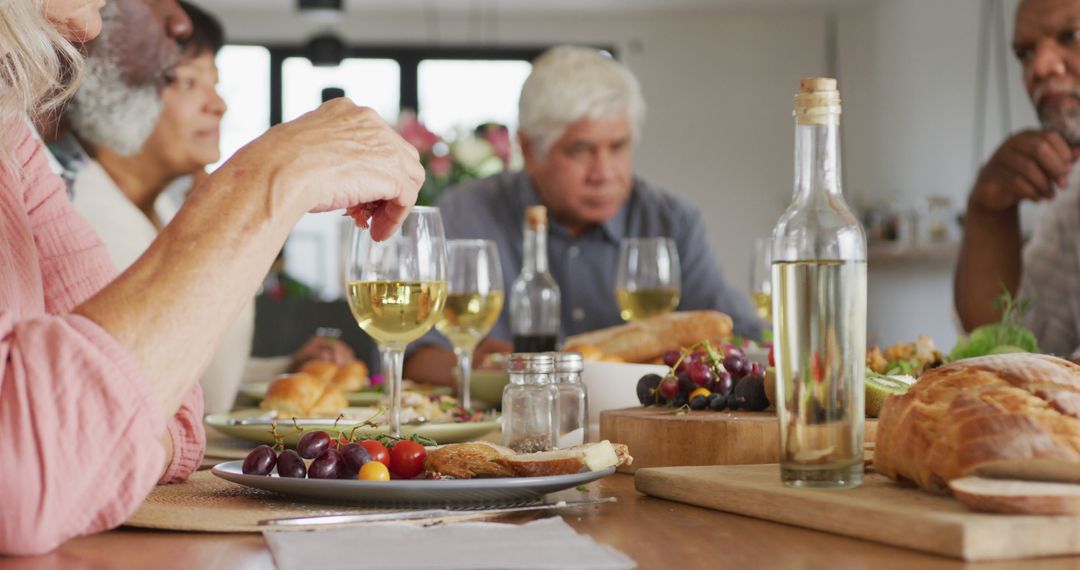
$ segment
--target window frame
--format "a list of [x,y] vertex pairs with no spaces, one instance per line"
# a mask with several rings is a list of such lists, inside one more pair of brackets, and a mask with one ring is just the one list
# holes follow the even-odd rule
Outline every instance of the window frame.
[[[346,45],[344,53],[345,58],[371,58],[396,60],[400,66],[400,108],[411,109],[419,113],[418,72],[419,63],[424,60],[522,60],[532,62],[551,46],[488,47],[440,46],[425,47],[409,46]],[[302,45],[264,45],[270,52],[270,127],[281,123],[283,115],[283,64],[288,57],[307,57],[306,47]],[[598,47],[613,54],[613,49],[606,47]]]

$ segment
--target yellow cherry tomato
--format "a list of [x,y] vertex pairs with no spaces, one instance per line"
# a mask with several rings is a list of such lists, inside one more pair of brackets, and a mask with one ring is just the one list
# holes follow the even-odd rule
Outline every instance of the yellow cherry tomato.
[[711,395],[711,391],[704,387],[700,387],[691,392],[688,401],[692,401],[695,397],[699,396],[703,396],[707,398]]
[[389,471],[384,463],[377,461],[369,461],[362,466],[358,474],[358,479],[372,481],[390,481],[390,476]]

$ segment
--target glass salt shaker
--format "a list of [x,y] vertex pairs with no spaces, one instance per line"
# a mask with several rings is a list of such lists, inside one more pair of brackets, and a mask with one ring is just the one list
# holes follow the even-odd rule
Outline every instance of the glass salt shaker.
[[584,363],[583,355],[576,352],[567,352],[563,353],[554,353],[556,386],[559,394],[559,417],[557,446],[561,448],[582,444],[588,440],[587,390],[581,379]]
[[559,392],[555,384],[554,371],[555,358],[549,353],[515,353],[510,356],[508,370],[511,382],[504,388],[502,404],[502,443],[518,453],[529,453],[549,450],[556,447],[559,422]]

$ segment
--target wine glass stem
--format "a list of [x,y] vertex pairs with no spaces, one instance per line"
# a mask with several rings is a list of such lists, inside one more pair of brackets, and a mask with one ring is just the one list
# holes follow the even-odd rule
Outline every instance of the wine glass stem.
[[466,410],[471,409],[470,386],[471,361],[472,357],[472,350],[464,348],[455,347],[454,350],[457,360],[459,370],[458,381],[458,396],[462,407]]
[[402,347],[387,346],[384,350],[384,357],[383,362],[386,369],[384,373],[384,381],[388,381],[389,408],[388,413],[389,417],[390,433],[395,436],[401,436],[400,414],[401,410],[401,397],[404,351]]

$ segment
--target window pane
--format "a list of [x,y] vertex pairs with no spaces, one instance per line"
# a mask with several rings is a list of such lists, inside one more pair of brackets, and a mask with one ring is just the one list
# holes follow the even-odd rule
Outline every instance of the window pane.
[[531,69],[529,61],[515,60],[423,60],[418,67],[418,100],[420,108],[420,120],[433,132],[444,135],[451,134],[456,127],[472,128],[482,123],[491,121],[507,125],[513,133],[517,127],[517,105],[521,88]]
[[[283,121],[291,120],[319,106],[322,100],[322,90],[327,87],[338,87],[345,91],[346,96],[358,104],[372,108],[391,124],[395,123],[400,110],[400,66],[395,60],[349,58],[336,67],[316,67],[306,58],[294,57],[285,59],[283,67]],[[316,294],[326,300],[342,298],[342,291],[339,264],[343,220],[340,211],[322,214],[309,214],[303,217],[293,230],[285,248],[285,270],[291,275],[312,286]]]
[[285,60],[283,67],[283,121],[291,120],[319,106],[323,89],[327,87],[337,87],[345,90],[345,95],[359,105],[373,108],[383,119],[392,124],[396,121],[400,108],[400,66],[396,61],[387,59],[365,59],[353,58],[345,59],[338,67],[315,67],[307,58],[293,57]]
[[[221,128],[221,162],[227,159],[240,148],[267,130],[270,122],[270,54],[267,48],[259,46],[245,46],[227,45],[219,52],[216,61],[219,71],[218,89],[228,106]],[[208,167],[213,171],[220,163]]]

